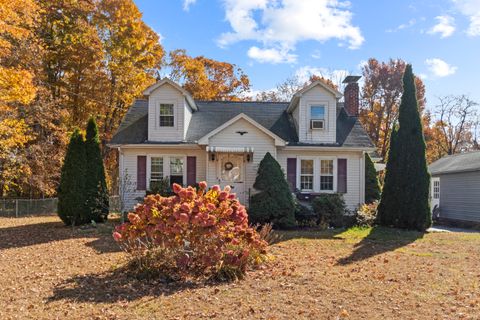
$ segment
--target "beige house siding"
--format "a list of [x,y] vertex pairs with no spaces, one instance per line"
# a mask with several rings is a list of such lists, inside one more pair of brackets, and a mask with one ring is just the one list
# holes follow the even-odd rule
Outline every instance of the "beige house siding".
[[[188,122],[191,116],[185,115],[186,103],[185,98],[179,90],[167,83],[158,88],[151,93],[149,97],[148,110],[148,124],[149,128],[148,133],[148,141],[180,141],[184,140],[186,130],[184,125],[186,117]],[[174,127],[159,127],[159,111],[161,103],[170,103],[174,104]]]
[[[296,120],[298,127],[298,136],[300,142],[311,143],[316,143],[320,142],[325,143],[332,143],[336,142],[336,98],[332,93],[319,86],[316,86],[303,94],[297,107],[298,110],[294,110],[293,115],[299,119]],[[310,107],[313,105],[325,105],[325,129],[319,130],[314,130],[310,129]]]
[[[145,191],[140,191],[136,190],[137,176],[137,156],[141,156],[143,155],[147,157],[147,190],[149,186],[150,170],[150,158],[153,156],[162,156],[166,157],[173,156],[181,156],[186,158],[188,156],[196,156],[196,180],[201,181],[206,180],[206,154],[205,150],[200,148],[186,149],[160,148],[122,148],[120,155],[120,176],[124,177],[127,172],[130,181],[128,191],[125,195],[125,205],[127,210],[132,209],[137,202],[136,198],[145,196]],[[185,164],[184,181],[186,181],[186,161]],[[123,177],[120,181],[125,180]]]
[[[300,150],[289,150],[287,146],[286,148],[279,150],[277,154],[277,160],[286,174],[287,162],[287,158],[297,158],[297,160],[303,158],[319,158],[323,157],[336,159],[341,158],[347,159],[347,193],[344,194],[344,198],[347,206],[350,210],[357,208],[360,204],[364,202],[364,161],[363,152],[335,151],[322,151]],[[318,192],[321,190],[314,190],[314,192]]]
[[[271,153],[273,157],[276,157],[276,148],[274,144],[274,139],[266,134],[256,127],[244,119],[239,119],[238,121],[209,138],[209,146],[222,147],[251,147],[254,149],[253,158],[250,162],[245,162],[245,191],[247,195],[244,199],[248,199],[248,190],[253,191],[253,186],[258,169],[259,164],[267,152]],[[207,178],[208,185],[214,184],[218,184],[218,180],[215,161],[208,161]],[[249,133],[242,135],[235,133],[238,131],[246,131]]]

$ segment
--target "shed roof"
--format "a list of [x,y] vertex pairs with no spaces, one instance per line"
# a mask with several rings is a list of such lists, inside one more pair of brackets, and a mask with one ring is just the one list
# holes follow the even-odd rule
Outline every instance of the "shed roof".
[[434,162],[429,166],[429,170],[432,175],[436,175],[448,173],[464,172],[473,171],[480,171],[480,151],[473,151],[475,152],[470,152],[452,155],[446,156]]

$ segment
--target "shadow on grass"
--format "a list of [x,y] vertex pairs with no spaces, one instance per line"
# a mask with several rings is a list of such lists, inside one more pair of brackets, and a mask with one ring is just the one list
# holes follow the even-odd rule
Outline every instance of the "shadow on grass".
[[193,282],[185,281],[172,282],[159,279],[152,280],[142,279],[138,279],[127,272],[122,267],[112,272],[76,276],[65,281],[54,288],[52,296],[48,298],[48,302],[63,300],[74,302],[101,303],[112,303],[122,301],[133,301],[146,296],[154,297],[167,296],[181,291],[217,285],[222,283]]
[[314,240],[319,239],[340,240],[342,239],[335,236],[342,233],[347,229],[342,228],[330,229],[304,228],[306,229],[284,230],[275,230],[273,235],[274,239],[271,244],[273,244],[291,240],[294,239],[309,239]]
[[94,240],[85,244],[100,253],[115,252],[120,250],[113,240],[112,235],[114,223],[110,221],[104,224],[97,224],[96,228],[90,227],[68,227],[59,221],[47,222],[21,225],[12,227],[0,228],[0,250],[15,248],[19,248],[48,243],[70,239],[91,238]]
[[[361,240],[355,244],[353,252],[347,257],[342,258],[338,260],[337,264],[341,265],[345,265],[364,260],[369,258],[389,251],[393,251],[398,248],[408,245],[423,237],[424,233],[423,232],[403,230],[383,227],[374,227],[369,229],[353,228],[346,231],[341,237],[344,238],[355,238],[355,236],[360,236]],[[366,236],[362,237],[361,232],[368,232]]]

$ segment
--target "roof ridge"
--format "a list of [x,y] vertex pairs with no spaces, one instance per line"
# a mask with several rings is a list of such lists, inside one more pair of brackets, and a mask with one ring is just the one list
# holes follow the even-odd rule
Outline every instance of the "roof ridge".
[[471,151],[462,152],[449,155],[446,155],[439,159],[438,160],[446,158],[450,158],[454,157],[461,156],[474,153],[480,153],[480,150],[469,150]]
[[239,101],[221,100],[199,100],[195,99],[195,102],[206,103],[233,103],[231,104],[238,103],[252,103],[271,104],[289,104],[289,102],[282,102],[264,101]]

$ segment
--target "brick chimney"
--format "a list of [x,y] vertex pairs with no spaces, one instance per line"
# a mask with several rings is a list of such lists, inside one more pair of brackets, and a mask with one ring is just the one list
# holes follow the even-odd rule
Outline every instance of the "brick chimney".
[[347,76],[342,82],[347,84],[344,90],[344,107],[347,112],[348,116],[358,116],[359,112],[359,88],[358,81],[362,76]]

